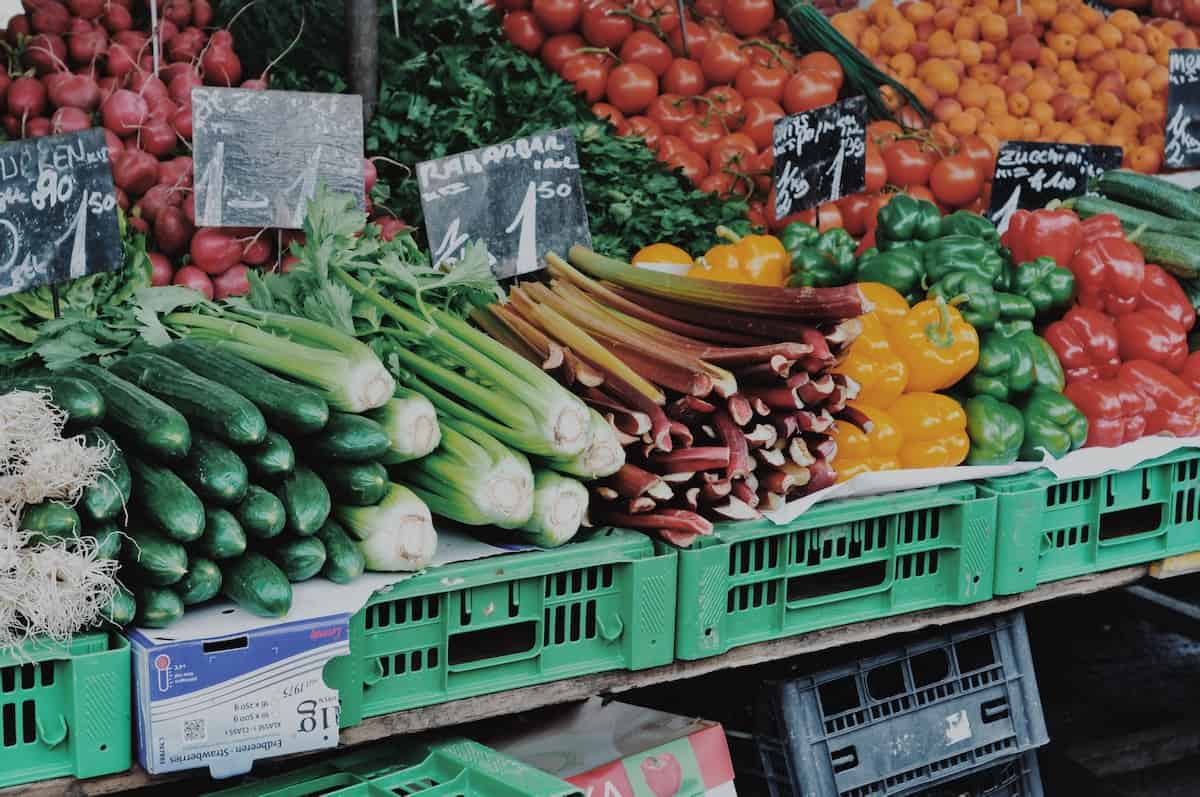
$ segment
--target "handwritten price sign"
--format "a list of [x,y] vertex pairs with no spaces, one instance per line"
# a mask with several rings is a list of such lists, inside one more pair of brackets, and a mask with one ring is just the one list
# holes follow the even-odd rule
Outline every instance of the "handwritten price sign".
[[500,279],[538,271],[542,259],[549,251],[563,254],[574,244],[590,245],[591,241],[579,172],[579,163],[573,131],[566,128],[418,164],[417,174],[428,236],[435,263],[458,260],[467,242],[481,238],[486,242],[494,274]]
[[1107,170],[1119,168],[1123,155],[1122,147],[1096,146],[1020,141],[1012,141],[1003,145],[998,155],[994,172],[989,216],[1002,231],[1006,230],[1010,219],[1015,210],[1041,208],[1054,199],[1063,200],[1086,193],[1088,181]]
[[1169,54],[1169,79],[1167,105],[1167,117],[1163,155],[1164,165],[1169,168],[1185,168],[1200,165],[1200,132],[1195,123],[1200,114],[1200,49],[1172,49]]
[[863,190],[865,186],[866,100],[860,96],[780,119],[774,125],[774,182],[776,193],[775,218],[781,218]]
[[94,129],[79,133],[26,140],[0,146],[0,295],[15,293],[43,285],[52,285],[123,266],[123,256],[109,154],[103,131]]

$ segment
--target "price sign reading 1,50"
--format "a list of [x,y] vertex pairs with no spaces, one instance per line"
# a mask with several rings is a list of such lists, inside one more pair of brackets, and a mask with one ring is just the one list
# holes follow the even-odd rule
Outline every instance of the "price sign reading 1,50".
[[578,169],[579,165],[573,135],[567,128],[419,164],[418,175],[428,236],[436,263],[457,261],[468,242],[481,239],[486,242],[494,274],[501,279],[539,270],[541,259],[550,251],[564,253],[574,244],[591,245]]

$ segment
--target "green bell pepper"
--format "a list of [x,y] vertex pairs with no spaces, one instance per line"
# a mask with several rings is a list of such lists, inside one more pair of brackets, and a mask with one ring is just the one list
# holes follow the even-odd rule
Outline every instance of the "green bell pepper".
[[1020,452],[1020,459],[1030,461],[1041,461],[1046,453],[1056,458],[1082,446],[1086,440],[1088,432],[1088,421],[1082,412],[1067,398],[1061,393],[1046,387],[1034,387],[1022,407],[1024,426],[1024,439]]
[[958,309],[965,321],[979,330],[990,329],[1000,318],[999,301],[989,282],[980,276],[966,272],[953,272],[929,288],[927,298],[941,298]]
[[1020,411],[1012,405],[1002,402],[991,396],[974,396],[965,402],[964,408],[967,419],[967,432],[970,439],[970,448],[966,461],[967,465],[989,465],[1008,464],[1017,460],[1024,440],[1024,420]]
[[941,215],[936,206],[929,202],[915,199],[905,194],[897,194],[878,212],[876,236],[879,241],[931,240],[940,234],[941,222]]
[[1006,336],[1011,336],[1027,331],[1033,333],[1033,326],[1032,321],[1021,319],[1022,320],[1002,321],[998,321],[994,326],[992,330]]
[[966,380],[966,390],[973,395],[988,395],[1000,401],[1011,401],[1019,394],[1030,390],[1034,384],[1034,366],[1032,353],[1027,343],[1016,337],[1006,337],[993,331],[984,336],[981,341],[978,363]]
[[788,282],[789,287],[831,287],[844,285],[854,281],[857,243],[843,228],[836,228],[822,234],[809,225],[794,223],[785,228],[781,240],[791,257],[791,276]]
[[789,253],[793,253],[803,248],[812,247],[822,235],[816,227],[802,222],[794,222],[785,226],[779,235],[780,242]]
[[936,282],[953,272],[968,272],[984,278],[992,285],[999,283],[1003,287],[1005,278],[1002,258],[994,248],[981,239],[959,234],[945,237],[927,243],[924,249],[924,260],[925,270],[931,282]]
[[1061,364],[1056,353],[1049,343],[1029,329],[1023,329],[1015,332],[1015,337],[1026,345],[1032,355],[1034,375],[1034,385],[1047,388],[1060,393],[1065,385],[1065,375]]
[[1052,257],[1040,257],[1034,260],[1020,264],[1013,270],[1012,291],[1031,300],[1038,316],[1047,316],[1060,309],[1068,307],[1071,303],[1075,287],[1075,277],[1070,270],[1059,266]]
[[920,253],[909,246],[884,252],[868,250],[859,258],[857,266],[857,282],[879,282],[891,287],[904,296],[909,303],[915,303],[923,296],[922,283],[925,276]]
[[942,218],[940,222],[940,238],[952,235],[964,235],[981,239],[988,243],[994,248],[998,248],[1000,237],[998,230],[990,220],[983,216],[963,210],[959,210]]

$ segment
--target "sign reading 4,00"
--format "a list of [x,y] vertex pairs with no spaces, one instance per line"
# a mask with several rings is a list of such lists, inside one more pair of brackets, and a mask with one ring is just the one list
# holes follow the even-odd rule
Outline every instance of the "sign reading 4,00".
[[550,251],[564,253],[573,244],[590,245],[590,234],[579,176],[579,165],[573,133],[566,128],[418,164],[418,177],[428,236],[437,263],[457,260],[468,241],[482,239],[487,245],[494,273],[501,279],[539,270],[541,258]]

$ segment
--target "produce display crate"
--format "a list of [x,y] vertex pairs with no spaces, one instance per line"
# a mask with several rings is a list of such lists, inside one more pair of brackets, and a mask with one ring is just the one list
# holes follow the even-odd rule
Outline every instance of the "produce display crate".
[[942,785],[935,786],[917,793],[921,797],[1040,797],[1044,795],[1036,751],[1030,751],[1011,760],[985,767],[979,771]]
[[419,795],[427,797],[582,797],[583,793],[566,782],[477,743],[464,739],[450,739],[441,741],[415,743],[409,739],[372,747],[267,779],[253,779],[241,785],[209,793],[206,797],[374,797],[378,795]]
[[1088,478],[1061,481],[1045,470],[990,480],[981,484],[981,492],[997,498],[996,573],[994,593],[1015,595],[1047,582],[1151,561],[1200,549],[1200,451],[1183,449],[1126,470]]
[[734,647],[819,629],[928,608],[979,602],[992,598],[995,497],[979,495],[972,484],[955,484],[884,495],[820,503],[788,525],[776,525],[766,520],[719,525],[715,536],[699,539],[693,548],[679,552],[679,589],[676,658],[698,659],[721,654]]
[[91,777],[124,771],[132,765],[131,667],[129,644],[121,635],[98,632],[77,635],[70,643],[29,642],[13,651],[0,652],[0,787],[22,784],[62,776]]
[[647,536],[630,530],[604,529],[585,540],[552,550],[522,552],[435,568],[377,593],[350,621],[350,656],[333,660],[325,667],[325,682],[340,691],[342,727],[349,727],[370,716],[616,669],[638,670],[670,663],[673,659],[677,561],[674,551],[658,551]]
[[[756,708],[756,732],[760,755],[772,797],[878,797],[931,793],[928,789],[1009,761],[1049,742],[1023,616],[1015,613],[956,627],[896,650],[806,677],[765,686]],[[993,779],[991,794],[1022,794]]]

